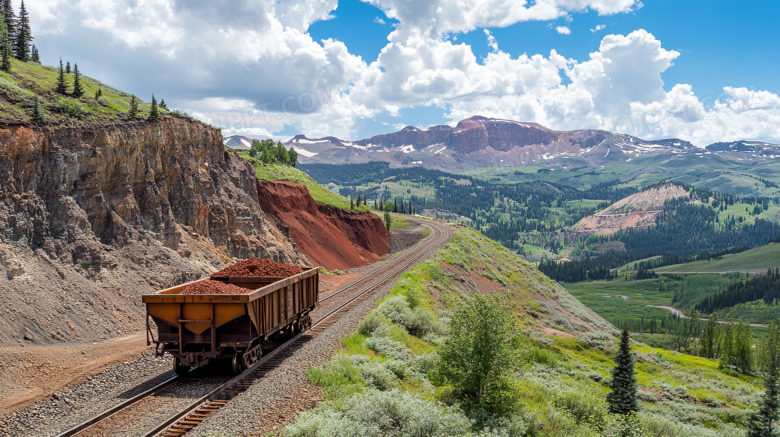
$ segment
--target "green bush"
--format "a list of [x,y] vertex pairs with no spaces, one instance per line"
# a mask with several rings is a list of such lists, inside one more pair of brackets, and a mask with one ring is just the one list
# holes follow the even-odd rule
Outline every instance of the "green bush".
[[60,102],[62,106],[62,112],[68,116],[74,118],[78,118],[84,111],[82,106],[80,102],[76,100],[65,98],[61,98]]
[[535,347],[528,352],[527,359],[530,362],[537,363],[549,366],[554,366],[561,360],[561,355],[546,349]]
[[378,329],[385,327],[389,324],[389,320],[380,312],[375,310],[368,313],[359,323],[357,328],[357,332],[361,335],[365,336],[369,336]]
[[408,303],[404,296],[394,296],[382,302],[375,310],[386,317],[386,318],[392,322],[405,327],[412,315],[412,313]]
[[1,76],[0,77],[0,92],[5,96],[7,100],[12,101],[22,101],[31,96],[33,94],[23,89],[11,81]]
[[414,357],[412,353],[404,344],[384,336],[380,337],[370,337],[364,341],[364,346],[380,354],[393,359],[404,361],[410,361]]
[[448,407],[440,403],[428,401],[414,394],[401,391],[393,390],[386,392],[373,392],[354,396],[338,409],[327,403],[318,409],[302,413],[293,424],[287,427],[282,434],[285,437],[385,437],[389,436],[406,437],[454,437],[471,435],[469,420],[458,407]]

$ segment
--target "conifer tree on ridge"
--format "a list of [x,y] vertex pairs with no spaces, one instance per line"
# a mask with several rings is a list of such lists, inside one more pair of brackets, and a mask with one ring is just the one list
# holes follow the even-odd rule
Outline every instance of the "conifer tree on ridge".
[[55,91],[60,94],[67,94],[67,84],[65,76],[65,71],[64,71],[62,59],[60,59],[60,63],[58,75],[57,86]]
[[30,46],[33,39],[30,26],[29,17],[23,0],[22,0],[19,15],[15,23],[14,46],[14,53],[16,58],[21,61],[28,61],[30,58]]
[[148,115],[147,121],[153,122],[157,122],[161,120],[161,115],[159,111],[157,102],[156,98],[153,94],[149,116]]
[[135,95],[131,95],[130,106],[127,116],[128,120],[135,120],[137,119],[139,114],[138,105],[138,100],[136,96]]
[[74,85],[73,96],[76,98],[80,98],[85,94],[85,90],[81,83],[81,75],[78,69],[78,65],[74,63],[74,68],[73,72],[74,76],[74,80],[73,87]]

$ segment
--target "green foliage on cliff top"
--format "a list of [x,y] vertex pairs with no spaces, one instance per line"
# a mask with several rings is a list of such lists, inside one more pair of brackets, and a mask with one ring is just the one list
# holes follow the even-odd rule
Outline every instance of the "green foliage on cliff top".
[[[342,209],[350,210],[350,200],[347,198],[327,190],[302,171],[296,168],[283,165],[271,164],[262,164],[250,159],[248,152],[240,152],[239,156],[252,162],[256,169],[256,175],[258,179],[265,181],[291,181],[300,183],[306,186],[311,196],[316,202]],[[367,207],[363,205],[359,208],[355,208],[356,211],[368,211]]]
[[[24,62],[13,59],[10,74],[0,70],[0,119],[32,121],[36,94],[39,98],[39,104],[45,118],[49,122],[55,123],[64,121],[79,122],[111,121],[124,119],[124,114],[130,107],[130,94],[118,90],[88,76],[89,70],[79,78],[84,95],[76,99],[72,94],[73,90],[74,74],[65,74],[68,94],[64,95],[55,92],[58,74],[58,67],[45,66],[32,62]],[[149,103],[140,102],[139,109],[142,115],[146,116],[151,108]],[[184,114],[160,109],[160,113],[182,118],[190,118]],[[99,88],[103,94],[98,101],[94,98]]]

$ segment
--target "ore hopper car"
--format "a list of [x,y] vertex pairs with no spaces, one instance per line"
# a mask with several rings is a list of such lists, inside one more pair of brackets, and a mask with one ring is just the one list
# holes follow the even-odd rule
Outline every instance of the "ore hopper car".
[[[254,364],[262,354],[261,344],[273,335],[287,337],[308,329],[312,322],[309,314],[315,307],[319,299],[319,268],[313,268],[289,277],[246,276],[220,277],[212,276],[211,280],[242,288],[241,294],[185,294],[188,287],[195,285],[206,285],[205,279],[142,296],[147,309],[147,339],[149,344],[156,343],[157,357],[169,352],[174,358],[174,369],[177,374],[184,374],[193,367],[201,367],[217,360],[229,359],[234,373],[239,373]],[[151,331],[150,320],[157,326],[157,336]]]

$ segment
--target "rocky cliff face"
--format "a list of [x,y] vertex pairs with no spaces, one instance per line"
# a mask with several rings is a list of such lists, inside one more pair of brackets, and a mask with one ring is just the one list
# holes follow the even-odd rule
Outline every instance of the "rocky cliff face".
[[301,252],[315,265],[320,265],[332,270],[341,270],[365,265],[378,260],[381,256],[390,252],[390,236],[379,217],[369,212],[361,213],[341,210],[325,205],[315,203],[305,186],[295,182],[283,181],[269,182],[258,182],[259,199],[262,208],[275,218],[287,231]]
[[202,277],[233,259],[255,256],[300,264],[309,263],[273,221],[269,221],[258,204],[255,171],[244,161],[224,151],[220,132],[197,123],[167,118],[159,123],[94,124],[75,127],[30,128],[22,126],[0,126],[0,263],[5,271],[0,280],[0,344],[65,340],[91,340],[139,330],[144,315],[140,294]]

